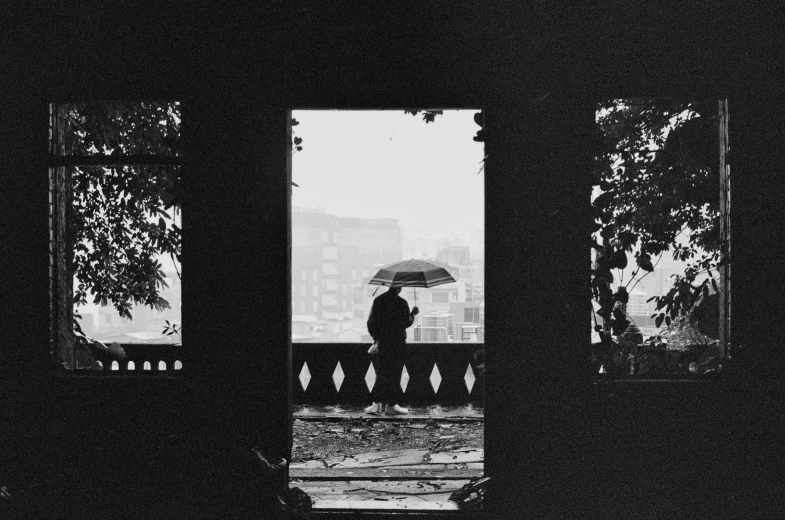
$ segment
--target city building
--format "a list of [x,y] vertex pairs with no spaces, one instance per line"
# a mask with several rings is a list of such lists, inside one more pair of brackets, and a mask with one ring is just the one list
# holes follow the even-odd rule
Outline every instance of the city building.
[[655,313],[656,302],[652,301],[648,301],[651,296],[646,292],[636,288],[629,291],[629,300],[626,306],[627,315],[634,325],[638,327],[644,336],[647,337],[657,333],[657,329],[654,319],[650,316]]
[[414,330],[414,341],[431,342],[439,342],[443,343],[453,340],[455,331],[455,318],[452,313],[441,311],[433,311],[421,316],[421,321]]
[[[339,332],[352,327],[365,328],[366,309],[357,307],[355,302],[360,299],[355,293],[358,287],[366,283],[379,267],[403,259],[403,235],[396,219],[364,219],[352,217],[338,217],[319,208],[294,208],[292,215],[292,315],[293,327],[299,323],[313,323],[319,320],[325,320],[323,324],[310,326],[311,335],[318,336],[324,341],[336,340]],[[304,333],[306,329],[298,325],[297,332]],[[303,340],[302,333],[292,340]]]
[[438,252],[437,256],[437,260],[450,265],[451,266],[470,265],[471,261],[470,250],[469,246],[465,246],[447,245]]
[[[427,289],[404,289],[401,294],[412,308],[416,303],[423,317],[432,312],[458,312],[454,321],[480,324],[480,307],[484,294],[482,257],[473,258],[467,242],[478,239],[477,233],[449,240],[435,230],[410,231],[406,238],[396,219],[366,219],[348,216],[337,216],[318,208],[308,207],[302,208],[294,207],[292,214],[292,341],[304,341],[315,338],[319,341],[368,341],[366,325],[373,298],[387,289],[367,284],[381,266],[408,258],[426,258],[446,264],[457,282]],[[467,320],[463,307],[453,310],[452,305],[475,302]],[[413,337],[413,329],[409,329],[409,338]]]

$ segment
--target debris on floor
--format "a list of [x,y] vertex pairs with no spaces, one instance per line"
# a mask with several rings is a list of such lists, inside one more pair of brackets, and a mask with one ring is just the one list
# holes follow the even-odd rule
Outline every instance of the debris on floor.
[[292,465],[310,461],[332,459],[339,455],[349,457],[363,453],[410,449],[416,449],[436,453],[465,448],[483,449],[484,429],[482,421],[454,423],[430,421],[417,421],[401,420],[393,422],[385,422],[362,418],[354,418],[339,422],[322,420],[313,420],[303,421],[296,418],[293,427]]

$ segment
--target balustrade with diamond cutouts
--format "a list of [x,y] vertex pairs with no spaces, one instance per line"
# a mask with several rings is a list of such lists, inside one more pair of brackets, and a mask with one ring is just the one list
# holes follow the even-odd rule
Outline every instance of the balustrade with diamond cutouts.
[[[372,391],[377,381],[375,364],[371,355],[367,354],[368,344],[358,344],[292,343],[293,403],[298,404],[349,404],[370,402]],[[400,380],[404,404],[451,404],[482,401],[483,397],[482,371],[475,359],[475,353],[485,346],[480,343],[414,343],[408,345],[408,354]]]
[[[292,343],[292,394],[294,404],[351,404],[368,402],[377,381],[376,367],[372,356],[367,353],[369,345],[364,343]],[[483,343],[412,343],[407,345],[408,354],[399,381],[403,394],[403,402],[407,404],[456,404],[483,401],[483,374],[474,355],[485,347]],[[182,361],[184,348],[180,345],[122,344],[127,355],[124,360],[115,360],[106,352],[96,351],[96,356],[103,364],[103,370],[91,374],[107,376],[175,376],[184,368]]]

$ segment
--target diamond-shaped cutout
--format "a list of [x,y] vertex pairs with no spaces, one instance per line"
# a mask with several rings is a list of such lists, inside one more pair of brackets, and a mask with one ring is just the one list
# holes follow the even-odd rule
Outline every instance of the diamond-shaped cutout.
[[405,393],[408,386],[408,383],[410,379],[406,366],[404,365],[402,371],[400,385],[403,393],[404,392]]
[[298,377],[301,384],[303,391],[306,391],[309,383],[311,379],[311,375],[308,367],[305,361]]
[[435,393],[438,393],[438,389],[442,380],[438,367],[435,363],[432,372],[429,379],[433,388]]
[[332,378],[337,392],[339,392],[345,377],[340,361],[339,361],[333,373]]
[[374,368],[373,363],[370,363],[368,370],[366,374],[365,379],[366,385],[370,393],[372,391],[376,381],[376,374]]
[[465,372],[464,380],[466,384],[469,393],[471,394],[471,392],[475,383],[476,379],[474,372],[470,364],[468,364],[466,374]]

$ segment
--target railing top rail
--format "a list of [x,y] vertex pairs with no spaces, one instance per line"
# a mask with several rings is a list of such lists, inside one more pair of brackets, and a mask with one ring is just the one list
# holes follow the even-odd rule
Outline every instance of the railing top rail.
[[[472,348],[476,349],[485,347],[485,342],[458,341],[444,342],[422,341],[413,341],[407,340],[407,345],[417,345],[417,347],[428,348],[430,347],[435,348]],[[368,349],[370,342],[341,343],[327,342],[294,341],[291,345],[296,345],[298,348],[303,347],[319,347],[319,346],[332,348],[361,349]]]

